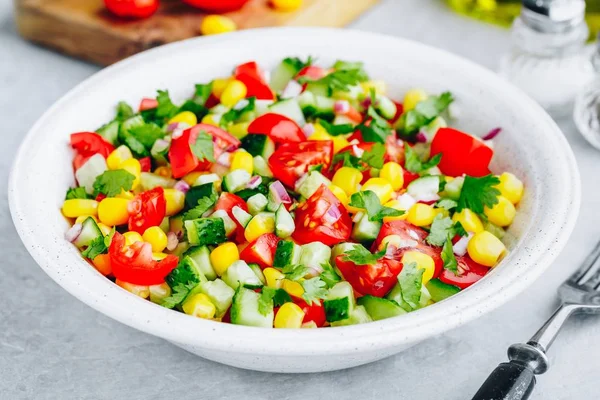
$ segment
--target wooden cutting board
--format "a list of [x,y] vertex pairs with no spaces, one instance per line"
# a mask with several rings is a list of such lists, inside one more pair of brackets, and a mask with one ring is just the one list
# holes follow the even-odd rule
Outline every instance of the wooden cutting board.
[[[184,4],[179,0],[162,0],[160,10],[149,19],[134,21],[125,21],[113,16],[104,8],[102,0],[15,0],[16,20],[20,34],[27,39],[52,48],[69,55],[104,65],[110,64],[144,50],[164,44],[200,35],[199,29],[204,13]],[[380,0],[304,0],[302,8],[294,12],[278,12],[269,7],[268,0],[250,0],[242,9],[226,14],[235,21],[240,29],[273,26],[321,26],[342,27],[350,22]]]

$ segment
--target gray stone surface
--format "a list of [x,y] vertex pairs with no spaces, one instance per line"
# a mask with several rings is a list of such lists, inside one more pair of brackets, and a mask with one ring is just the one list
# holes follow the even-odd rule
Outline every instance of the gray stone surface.
[[[454,400],[470,398],[494,366],[505,359],[506,346],[529,337],[555,307],[555,288],[577,265],[600,237],[600,192],[596,186],[600,169],[600,154],[587,145],[568,121],[562,127],[576,154],[583,180],[583,203],[576,229],[567,247],[547,273],[527,291],[503,307],[461,328],[427,341],[401,354],[373,364],[344,371],[299,376],[250,372],[219,365],[189,354],[164,341],[122,325],[98,313],[69,295],[49,279],[37,266],[20,243],[9,216],[5,185],[0,185],[0,245],[2,252],[0,268],[0,399],[207,399],[316,399],[333,397],[337,399]],[[16,35],[9,0],[0,0],[0,120],[2,124],[0,154],[0,181],[6,182],[14,153],[22,137],[38,117],[67,90],[98,70],[95,66],[62,56],[23,41]],[[354,28],[398,35],[447,49],[493,68],[508,45],[508,32],[450,14],[438,0],[387,0],[353,24]],[[600,319],[592,318],[572,320],[551,351],[552,368],[540,378],[533,400],[596,398],[599,351]]]

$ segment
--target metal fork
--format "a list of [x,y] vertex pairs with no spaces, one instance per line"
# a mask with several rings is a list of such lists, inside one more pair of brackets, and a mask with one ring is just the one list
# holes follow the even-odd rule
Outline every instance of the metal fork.
[[472,400],[527,400],[532,392],[536,381],[535,376],[546,372],[550,366],[546,354],[566,320],[575,313],[592,313],[600,311],[600,241],[585,260],[582,266],[567,280],[559,287],[558,292],[562,303],[559,307],[543,326],[526,344],[520,343],[511,345],[508,350],[509,362],[501,363],[490,375],[475,395]]

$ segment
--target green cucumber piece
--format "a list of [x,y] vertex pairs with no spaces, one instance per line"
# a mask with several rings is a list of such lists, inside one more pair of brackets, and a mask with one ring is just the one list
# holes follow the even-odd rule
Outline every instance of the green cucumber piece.
[[332,182],[318,171],[310,171],[302,177],[299,180],[296,185],[297,187],[296,191],[302,195],[306,199],[310,198],[319,188],[323,184],[329,186]]
[[190,187],[185,196],[185,208],[189,209],[193,208],[198,205],[198,201],[202,198],[207,197],[216,197],[216,192],[212,183],[206,183],[204,184]]
[[447,284],[443,282],[438,279],[432,279],[425,285],[431,296],[431,299],[435,302],[439,302],[460,292],[460,288],[452,285]]
[[261,314],[259,310],[259,301],[261,294],[257,293],[252,290],[241,287],[239,287],[234,296],[231,308],[231,323],[233,324],[258,327],[273,328],[274,312],[272,306],[266,313],[266,315]]
[[141,172],[140,177],[140,185],[144,192],[145,191],[152,189],[156,187],[171,188],[175,185],[176,181],[175,179],[164,177],[160,175],[152,173],[146,172]]
[[297,244],[290,240],[282,240],[278,242],[275,253],[273,267],[281,269],[288,265],[295,265],[299,264],[301,254],[302,250],[301,246]]
[[247,202],[248,208],[251,214],[254,215],[258,214],[260,212],[265,210],[268,204],[268,200],[266,196],[261,193],[257,193],[248,198]]
[[91,157],[80,167],[76,170],[75,174],[77,181],[79,185],[85,187],[86,193],[90,194],[94,194],[94,188],[93,186],[96,178],[103,173],[108,170],[105,158],[100,154],[96,154]]
[[464,182],[464,177],[456,177],[456,178],[446,183],[443,192],[441,192],[442,197],[447,197],[454,200],[458,201]]
[[278,93],[284,90],[288,83],[296,76],[299,71],[294,64],[287,59],[285,59],[279,64],[271,71],[271,75],[269,85],[274,91]]
[[406,314],[405,310],[401,308],[398,304],[390,300],[369,295],[365,295],[357,300],[357,304],[364,306],[367,312],[374,321],[388,318],[400,315]]
[[293,219],[290,213],[283,204],[280,204],[275,214],[275,232],[277,236],[283,239],[287,238],[291,236],[295,229],[295,224]]
[[312,242],[301,246],[302,249],[300,257],[299,264],[303,265],[307,267],[312,268],[316,270],[322,270],[322,264],[328,263],[330,259],[331,255],[331,248],[323,243],[321,242]]
[[355,307],[354,294],[352,286],[345,280],[334,285],[329,291],[324,301],[324,306],[328,323],[334,322],[348,319]]
[[115,120],[108,123],[97,129],[95,132],[102,136],[105,140],[114,145],[118,144],[118,136],[120,128],[121,123]]
[[194,266],[196,270],[206,277],[207,280],[213,280],[217,278],[217,275],[214,269],[210,260],[210,251],[208,247],[204,246],[197,246],[191,248],[184,253],[183,257],[190,259]]
[[232,171],[223,178],[222,189],[227,192],[234,193],[239,191],[245,188],[247,183],[250,181],[251,177],[250,173],[248,171],[241,169],[237,169]]
[[219,218],[223,220],[224,227],[226,235],[229,236],[233,233],[234,233],[237,228],[237,226],[235,222],[229,215],[226,210],[218,210],[211,214],[212,219],[213,218]]
[[275,103],[269,106],[269,111],[273,113],[279,114],[285,116],[290,119],[294,120],[299,126],[303,126],[306,124],[306,120],[297,100],[293,98],[289,98]]
[[184,221],[184,225],[186,230],[189,243],[194,246],[203,245],[217,245],[226,241],[227,239],[223,218],[200,218],[198,219]]
[[245,228],[252,218],[252,215],[245,211],[240,207],[235,205],[232,209],[232,213],[235,219],[241,225]]
[[81,248],[89,246],[92,242],[94,240],[100,237],[103,237],[103,235],[95,220],[91,216],[83,220],[81,233],[79,235],[73,242],[74,245],[81,249]]
[[261,133],[250,133],[241,140],[241,147],[253,156],[260,156],[266,160],[273,154],[275,149],[275,145],[273,141],[265,134]]
[[359,242],[367,242],[374,241],[377,237],[381,228],[382,223],[378,221],[369,221],[368,215],[364,214],[360,219],[354,226],[351,234],[351,238]]
[[221,279],[215,279],[215,280],[202,283],[195,288],[188,296],[191,295],[194,291],[205,294],[215,306],[217,312],[215,316],[219,318],[223,316],[232,304],[232,300],[236,292]]
[[267,161],[262,156],[258,155],[253,158],[254,164],[254,172],[260,176],[272,178],[273,176],[272,171],[271,171]]
[[222,276],[222,280],[234,289],[237,289],[240,284],[247,288],[259,288],[263,285],[252,269],[250,268],[246,262],[242,260],[238,260],[230,265]]
[[374,321],[367,312],[364,306],[358,304],[350,314],[349,318],[337,321],[330,322],[332,327],[339,326],[345,326],[352,325],[361,324]]

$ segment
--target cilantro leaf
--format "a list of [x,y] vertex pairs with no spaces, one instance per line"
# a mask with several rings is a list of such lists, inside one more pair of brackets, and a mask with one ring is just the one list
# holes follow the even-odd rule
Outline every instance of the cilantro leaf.
[[352,262],[357,265],[371,265],[377,263],[377,261],[385,255],[387,250],[387,246],[379,252],[372,253],[362,245],[358,244],[351,249],[347,251],[343,256],[342,260]]
[[205,213],[213,207],[217,200],[216,196],[213,192],[210,196],[206,196],[201,198],[197,200],[197,205],[184,213],[183,218],[184,221],[196,219],[201,218],[204,213]]
[[124,101],[120,101],[117,105],[117,112],[115,118],[115,120],[119,121],[123,121],[131,117],[135,114],[131,106],[125,102]]
[[333,69],[338,70],[362,70],[364,65],[363,63],[358,61],[356,62],[345,61],[341,60],[337,60],[333,65]]
[[431,96],[417,104],[413,110],[408,111],[403,114],[400,120],[401,130],[405,135],[413,135],[418,132],[420,128],[428,124],[438,117],[441,113],[447,109],[454,99],[450,92],[445,92],[438,96]]
[[442,154],[440,153],[432,157],[427,161],[423,162],[420,158],[418,154],[406,143],[404,147],[405,151],[405,168],[409,171],[415,173],[419,173],[434,167],[438,165],[441,160]]
[[341,281],[341,278],[329,262],[321,264],[323,271],[320,275],[321,279],[325,282],[328,288],[332,287],[337,283]]
[[362,191],[352,194],[350,204],[348,205],[366,210],[368,217],[370,221],[381,221],[384,217],[388,217],[400,216],[404,214],[404,211],[395,209],[381,205],[379,198],[373,191],[367,190],[366,191]]
[[336,91],[341,91],[346,92],[350,91],[350,87],[356,85],[361,82],[368,80],[368,77],[362,69],[341,69],[332,72],[322,78],[315,80],[309,77],[305,76],[298,78],[299,84],[312,83],[324,86],[328,89],[329,93]]
[[128,133],[133,137],[139,141],[143,146],[147,148],[151,148],[156,140],[163,138],[165,134],[159,126],[154,123],[145,123],[145,124],[137,126],[130,128]]
[[393,134],[393,130],[387,121],[379,115],[373,106],[369,106],[367,113],[368,118],[356,127],[360,130],[362,137],[365,142],[374,142],[385,143],[387,137]]
[[120,191],[128,191],[132,189],[133,182],[135,179],[134,175],[123,169],[118,169],[116,170],[108,170],[104,172],[95,179],[93,186],[95,193],[102,193],[109,197],[113,197],[122,192]]
[[457,207],[458,203],[454,200],[446,198],[443,198],[436,203],[437,208],[441,208],[449,211]]
[[89,199],[90,197],[87,193],[84,187],[77,187],[75,188],[69,188],[66,193],[65,200],[74,199]]
[[169,118],[175,115],[178,111],[178,107],[174,105],[171,99],[168,91],[157,90],[158,94],[156,98],[158,105],[156,111],[156,116],[160,118]]
[[279,288],[277,289],[264,286],[258,301],[258,308],[259,312],[263,315],[267,315],[274,307],[279,307],[288,302],[292,302],[290,295],[284,290]]
[[298,72],[304,68],[311,65],[314,61],[313,57],[309,55],[306,61],[302,61],[300,58],[296,57],[291,57],[285,58],[282,62],[291,66]]
[[322,119],[319,119],[319,124],[332,136],[336,136],[350,133],[354,132],[355,128],[353,124],[333,124],[326,121]]
[[413,309],[418,308],[421,296],[422,278],[425,269],[418,268],[416,262],[412,262],[404,265],[397,279],[401,289],[402,299]]
[[215,161],[214,156],[214,147],[212,137],[205,131],[201,131],[193,144],[190,144],[192,151],[199,159],[207,160],[213,162]]
[[324,299],[328,292],[327,288],[327,284],[319,277],[314,277],[309,279],[302,282],[302,286],[304,290],[302,297],[306,302],[310,305],[319,300]]
[[311,165],[308,167],[308,171],[309,173],[313,171],[321,172],[323,168],[323,164],[319,164],[317,165]]
[[209,110],[204,106],[198,103],[197,103],[193,100],[188,100],[179,108],[178,112],[189,111],[196,115],[198,121],[201,121],[204,116],[208,114]]
[[469,176],[465,176],[465,178],[458,202],[457,211],[459,212],[466,208],[478,214],[483,214],[484,210],[484,207],[492,207],[499,202],[498,197],[501,193],[495,186],[499,184],[500,182],[499,178],[490,174],[479,178]]
[[100,236],[93,239],[89,246],[82,252],[83,256],[92,260],[99,255],[108,253],[108,249],[110,246],[115,230],[114,227],[111,232],[106,236]]
[[247,101],[243,107],[235,109],[235,107],[231,109],[221,116],[219,123],[221,127],[226,128],[230,123],[235,121],[239,119],[244,113],[252,111],[255,109],[255,105],[256,97],[251,97],[245,100]]
[[339,161],[342,161],[343,166],[359,169],[357,170],[362,171],[366,169],[364,165],[361,161],[361,158],[355,156],[348,151],[344,151],[336,154],[333,158],[331,165],[330,170],[334,170],[333,169]]
[[160,305],[166,308],[172,309],[183,302],[190,292],[196,285],[196,283],[190,283],[185,284],[181,283],[176,284],[172,289],[172,292],[170,296],[163,299]]
[[133,136],[127,130],[121,138],[123,143],[130,148],[131,152],[137,157],[145,157],[150,155],[150,153],[146,147],[137,139]]
[[212,88],[213,84],[214,83],[210,82],[207,84],[196,84],[195,87],[195,94],[192,100],[196,103],[203,106],[205,105],[212,92]]
[[310,269],[304,266],[300,265],[296,265],[290,264],[291,265],[286,265],[282,270],[281,272],[286,275],[286,278],[293,281],[296,281],[304,277],[310,270]]
[[456,275],[458,275],[458,264],[456,258],[454,254],[452,243],[450,234],[448,235],[445,243],[442,249],[441,256],[443,263],[443,267],[448,270],[452,271]]
[[467,236],[468,234],[466,230],[464,228],[461,223],[457,221],[454,225],[453,228],[454,234],[458,235],[462,237]]
[[366,150],[363,154],[361,158],[364,162],[374,168],[381,169],[384,164],[384,156],[386,152],[386,148],[384,144],[380,143],[374,143],[370,150]]
[[453,236],[453,227],[454,225],[452,219],[448,217],[444,217],[439,214],[433,220],[429,234],[425,240],[430,244],[436,246],[442,246],[445,242],[448,236]]

